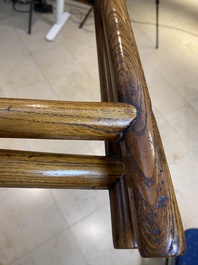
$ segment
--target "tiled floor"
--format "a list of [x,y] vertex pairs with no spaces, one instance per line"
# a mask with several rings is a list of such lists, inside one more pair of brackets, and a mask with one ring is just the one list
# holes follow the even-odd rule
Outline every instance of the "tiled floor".
[[[160,48],[155,50],[155,0],[128,0],[129,14],[133,20],[147,23],[132,23],[138,45],[155,112],[169,163],[173,181],[185,228],[198,226],[198,103],[198,2],[194,0],[172,0],[160,1]],[[112,244],[109,208],[108,203],[108,191],[99,191],[16,189],[0,189],[0,265],[102,265],[126,265],[130,264],[139,265],[163,265],[165,260],[141,259],[136,250],[114,250]],[[54,42],[46,42],[45,37],[54,19],[53,15],[34,14],[32,36],[27,35],[28,15],[15,12],[10,4],[1,0],[0,5],[0,93],[1,97],[15,97],[49,99],[100,101],[94,28],[92,14],[88,19],[84,29],[78,29],[79,23],[88,10],[87,6],[76,7],[66,4],[65,9],[71,12],[71,17],[57,38]],[[23,140],[14,140],[0,139],[0,148],[50,151],[72,153],[103,154],[103,144],[96,142],[74,142]]]

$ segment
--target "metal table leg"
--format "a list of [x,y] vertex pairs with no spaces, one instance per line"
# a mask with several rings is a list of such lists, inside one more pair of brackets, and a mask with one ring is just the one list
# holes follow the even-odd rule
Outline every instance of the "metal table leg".
[[64,12],[64,0],[57,0],[56,5],[57,14],[56,15],[56,22],[50,30],[46,36],[46,39],[49,41],[53,41],[56,37],[68,19],[70,15],[68,12]]
[[158,49],[159,45],[159,6],[160,0],[156,0],[156,49]]

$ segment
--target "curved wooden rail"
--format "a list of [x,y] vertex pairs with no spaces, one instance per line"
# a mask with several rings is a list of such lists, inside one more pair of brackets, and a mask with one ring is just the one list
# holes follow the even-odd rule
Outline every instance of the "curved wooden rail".
[[113,93],[118,95],[118,101],[128,103],[134,105],[137,110],[137,119],[125,135],[121,143],[122,147],[122,153],[127,173],[127,185],[133,212],[133,218],[138,248],[142,257],[161,257],[178,255],[183,253],[185,249],[185,243],[182,224],[171,180],[169,171],[164,152],[157,126],[152,110],[151,103],[134,36],[132,32],[131,25],[124,0],[114,1],[116,0],[96,0],[101,10],[106,39],[106,43],[108,52],[108,59],[112,65],[111,74],[115,75],[116,91]]

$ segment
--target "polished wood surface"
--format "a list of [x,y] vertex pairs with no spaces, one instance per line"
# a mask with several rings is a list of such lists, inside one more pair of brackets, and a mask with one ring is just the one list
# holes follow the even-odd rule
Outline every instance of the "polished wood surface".
[[178,255],[183,253],[185,249],[185,243],[182,224],[173,188],[167,163],[157,126],[152,110],[150,98],[140,60],[131,25],[124,0],[115,1],[113,0],[107,0],[101,1],[97,0],[101,9],[104,28],[108,47],[108,58],[112,63],[113,67],[111,70],[114,74],[116,82],[116,86],[118,97],[118,101],[128,103],[134,105],[137,110],[137,118],[129,130],[125,134],[121,143],[123,158],[126,167],[128,191],[130,196],[130,201],[133,212],[133,220],[136,236],[138,248],[142,257],[161,257]]
[[[113,185],[109,189],[109,193],[111,216],[112,230],[113,242],[114,248],[119,249],[127,249],[136,248],[137,246],[134,234],[134,230],[132,220],[132,215],[129,200],[125,178],[121,178],[123,179]],[[113,93],[116,92],[115,81],[115,77],[110,71],[111,65],[108,65],[112,62],[108,58],[102,21],[100,7],[98,1],[94,1],[94,12],[95,18],[96,36],[97,42],[98,60],[101,92],[102,101],[108,102],[114,102],[118,101],[117,94]],[[106,154],[109,156],[114,156],[121,160],[121,153],[120,144],[115,142],[105,142],[106,150]]]
[[137,241],[135,237],[134,226],[133,227],[132,215],[127,188],[127,186],[125,183],[126,179],[125,174],[122,178],[113,185],[111,187],[109,190],[110,200],[110,208],[111,212],[112,228],[113,238],[114,248],[119,249],[132,249],[137,248]]
[[85,102],[69,102],[36,100],[16,99],[10,99],[0,98],[0,137],[27,138],[54,139],[71,139],[114,140],[119,138],[122,136],[122,132],[128,128],[137,114],[135,108],[128,104],[109,103],[93,102],[95,103]]
[[16,187],[49,188],[72,188],[95,189],[107,189],[121,178],[124,173],[124,168],[122,163],[114,158],[99,156],[86,156],[76,155],[54,154],[6,150],[0,150],[0,187]]
[[95,20],[102,102],[72,102],[14,99],[0,99],[0,137],[51,139],[71,139],[105,140],[106,150],[106,156],[95,156],[56,154],[5,150],[0,150],[0,187],[66,188],[103,189],[109,189],[114,248],[137,248],[143,257],[166,257],[179,255],[183,253],[185,249],[184,233],[165,155],[157,126],[152,110],[151,102],[127,10],[125,0],[101,0],[87,1],[79,0],[78,2],[88,4],[93,3]]

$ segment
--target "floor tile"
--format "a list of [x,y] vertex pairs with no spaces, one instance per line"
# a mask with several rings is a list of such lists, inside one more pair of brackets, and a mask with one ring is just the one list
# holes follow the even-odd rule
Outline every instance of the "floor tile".
[[72,140],[73,141],[65,140],[42,140],[32,139],[28,139],[28,145],[29,145],[31,150],[34,151],[53,152],[57,153],[76,154],[92,154],[88,141]]
[[4,37],[2,39],[1,37],[0,46],[0,59],[9,58],[19,56],[25,54],[27,54],[27,51],[24,45],[21,41],[14,28],[8,25],[1,25],[0,30],[0,35]]
[[186,229],[197,228],[198,226],[198,215],[195,215],[189,222],[189,224],[188,222],[185,228]]
[[0,60],[0,87],[4,90],[5,94],[7,90],[12,89],[19,88],[19,87],[31,85],[44,80],[43,76],[34,62],[31,57],[31,56],[26,55],[22,55],[20,56],[15,57],[11,58],[8,58]]
[[62,76],[58,78],[50,79],[48,81],[50,85],[54,90],[60,100],[82,101],[94,101],[92,102],[100,101],[100,97],[99,84],[90,77],[90,75],[85,72],[82,68],[78,68],[72,73]]
[[27,140],[21,139],[16,139],[12,138],[14,139],[8,138],[10,139],[6,138],[0,138],[0,148],[3,149],[21,150],[29,150],[30,148]]
[[37,99],[56,100],[57,98],[57,97],[54,91],[50,86],[47,81],[42,81],[37,83],[29,85],[17,87],[18,88],[12,88],[5,90],[4,91],[4,95],[5,97],[16,98]]
[[35,263],[31,254],[26,255],[25,257],[21,258],[14,262],[9,265],[35,265]]
[[143,55],[141,60],[142,62],[142,63],[145,76],[146,80],[149,85],[148,88],[150,88],[150,83],[152,83],[152,81],[158,80],[162,78],[162,74],[151,65],[150,62],[143,58],[145,57]]
[[162,51],[157,51],[156,54],[148,55],[147,56],[147,60],[150,60],[151,65],[153,65],[153,67],[157,68],[160,73],[165,77],[175,73],[181,72],[185,68],[181,65],[178,65],[177,62],[170,57],[167,57],[165,53]]
[[184,226],[185,228],[189,222],[190,222],[194,215],[198,214],[198,208],[196,202],[198,199],[198,195],[196,191],[193,187],[198,185],[196,176],[198,171],[197,164],[196,159],[197,161],[197,152],[195,151],[190,151],[182,157],[177,160],[177,162],[170,165],[170,169],[175,190],[178,201],[179,206],[181,213]]
[[85,261],[76,242],[75,241],[73,236],[70,230],[66,230],[63,234],[55,236],[55,237],[50,240],[34,250],[24,257],[15,262],[11,265],[41,265],[45,264],[52,265],[56,264],[59,265],[65,265],[66,263],[72,265],[77,265],[79,264],[86,265]]
[[191,102],[191,106],[195,109],[196,112],[198,112],[198,100]]
[[0,211],[0,251],[1,262],[6,265],[19,258],[33,249],[37,246],[47,241],[57,234],[66,229],[67,225],[64,219],[56,205],[49,191],[48,190],[26,189],[8,189],[0,193],[1,206]]
[[105,145],[103,141],[88,141],[88,146],[90,147],[91,153],[91,154],[96,155],[105,155]]
[[197,44],[196,37],[195,40],[191,42],[188,43],[187,48],[193,53],[197,54],[198,56]]
[[76,223],[97,210],[99,208],[100,208],[109,202],[108,197],[108,191],[94,190],[95,191],[74,190],[52,190],[53,195],[59,206],[65,218],[70,226]]
[[60,265],[65,265],[65,263],[74,265],[83,264],[81,265],[86,265],[86,264],[77,244],[76,243],[70,230],[68,230],[61,235],[56,237],[49,241],[38,249],[34,250],[33,255],[33,257],[35,265],[40,265],[44,264],[53,265],[55,264]]
[[109,206],[105,206],[105,207],[99,210],[90,216],[86,218],[82,221],[78,223],[71,228],[73,233],[82,252],[86,260],[88,265],[103,264],[105,265],[132,264],[140,265],[145,264],[151,264],[155,265],[160,264],[164,264],[164,260],[154,259],[149,259],[143,260],[139,255],[137,250],[117,250],[113,249],[112,236],[111,232],[110,217]]
[[173,128],[178,131],[178,133],[184,140],[188,145],[188,146],[192,148],[198,145],[197,137],[198,125],[197,113],[193,108],[189,106],[185,106],[173,112],[166,116],[166,118]]
[[[174,128],[172,128],[171,124],[163,118],[162,118],[158,120],[158,125],[163,143],[165,151],[168,161],[168,163],[172,163],[176,161],[182,156],[187,153],[190,149],[186,142],[184,140],[178,133]],[[174,149],[173,147],[174,145]]]
[[63,42],[61,40],[58,36],[55,42],[52,42],[46,41],[46,36],[49,30],[49,23],[43,20],[37,20],[33,26],[32,27],[33,34],[29,35],[22,29],[18,29],[17,32],[18,35],[21,40],[21,41],[28,51],[29,52],[31,53],[43,51],[56,49],[63,46]]
[[172,75],[167,78],[166,79],[168,83],[170,83],[174,90],[176,89],[177,92],[186,100],[190,103],[196,100],[198,100],[198,94],[197,79],[192,75],[190,71],[185,71],[187,70],[183,71],[183,72]]
[[77,72],[75,71],[80,71],[80,68],[77,62],[74,58],[72,54],[67,50],[62,48],[63,47],[59,47],[53,50],[46,50],[32,53],[32,56],[35,62],[42,73],[45,77],[46,78],[50,79],[51,78],[55,78],[61,76],[65,76]]
[[190,59],[191,57],[195,55],[195,53],[193,53],[191,49],[188,48],[188,44],[183,44],[185,43],[181,42],[180,45],[177,45],[172,47],[168,49],[167,48],[167,52],[168,56],[170,56],[175,60],[178,65],[181,65],[185,68],[183,69],[187,69],[189,65]]
[[175,92],[173,87],[163,78],[164,79],[161,79],[151,82],[150,83],[149,89],[153,106],[155,106],[161,115],[164,116],[185,105],[186,103],[185,99],[177,93]]
[[0,192],[6,191],[8,189],[6,188],[0,188]]

